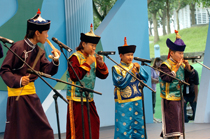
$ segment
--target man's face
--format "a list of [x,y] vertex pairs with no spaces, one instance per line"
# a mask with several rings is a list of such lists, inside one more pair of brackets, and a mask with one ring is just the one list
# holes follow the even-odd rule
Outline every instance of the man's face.
[[84,52],[89,55],[93,55],[95,52],[97,44],[89,43],[84,42],[82,43],[84,50]]
[[124,54],[120,54],[120,57],[123,62],[127,64],[128,64],[132,63],[134,55],[133,57],[133,53],[126,53]]
[[176,52],[172,51],[171,50],[170,54],[173,59],[177,62],[179,62],[183,59],[184,53],[183,51],[174,51]]
[[43,45],[45,43],[48,36],[48,30],[42,31],[42,33],[40,33],[37,29],[38,34],[37,32],[37,38],[38,42],[42,43]]

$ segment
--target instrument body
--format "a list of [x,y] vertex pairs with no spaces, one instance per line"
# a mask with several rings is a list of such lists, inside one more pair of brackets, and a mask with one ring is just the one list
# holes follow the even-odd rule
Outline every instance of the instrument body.
[[[59,55],[56,51],[55,54],[54,52],[55,56],[51,55],[47,56],[52,59],[58,60],[60,56]],[[53,50],[56,49],[48,39],[46,39],[47,42]]]

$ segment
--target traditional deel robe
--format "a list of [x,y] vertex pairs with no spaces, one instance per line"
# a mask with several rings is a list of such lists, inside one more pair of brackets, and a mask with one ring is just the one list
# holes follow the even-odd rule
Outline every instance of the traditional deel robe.
[[[4,139],[54,139],[53,131],[51,127],[43,110],[40,100],[37,95],[35,89],[34,82],[38,77],[35,75],[30,74],[30,83],[22,88],[21,83],[21,77],[28,75],[27,71],[28,67],[12,53],[13,52],[8,51],[0,70],[0,74],[2,78],[8,87],[7,114],[6,128],[5,130]],[[11,48],[19,56],[26,61],[26,63],[32,66],[39,50],[41,49],[41,55],[36,64],[34,68],[36,71],[40,71],[52,75],[56,74],[58,67],[55,63],[51,62],[46,58],[45,53],[38,45],[34,45],[27,39],[16,42]],[[21,95],[18,101],[16,101],[16,97],[17,97],[22,89]]]
[[[181,106],[180,89],[183,91],[183,86],[180,88],[180,86],[177,80],[173,79],[170,77],[161,73],[160,74],[160,84],[161,92],[160,96],[162,99],[161,106],[162,104],[162,130],[161,137],[167,137],[180,136],[183,134],[182,125],[182,117]],[[174,76],[171,72],[175,66],[176,64],[176,62],[171,58],[163,62],[160,68],[163,71],[173,76]],[[181,80],[184,80],[185,65],[183,63],[179,68],[177,72],[175,77]]]
[[[168,82],[163,80],[160,77],[160,83],[161,91],[161,95],[160,93],[161,98],[169,100],[180,100],[180,88],[179,81],[177,80],[173,80],[172,82]],[[185,79],[184,74],[184,70],[185,66],[183,63],[179,68],[177,72],[176,73],[176,78],[180,79],[178,80],[183,80]],[[175,68],[176,64],[177,63],[172,60],[174,59],[168,59],[161,64],[165,64],[168,68],[169,69],[171,70],[169,71],[173,71],[173,68]],[[183,85],[181,89],[183,90]]]
[[[108,69],[105,63],[102,67],[96,62],[95,62],[89,66],[86,62],[86,60],[87,56],[86,56],[80,51],[75,51],[77,52],[73,53],[69,60],[72,64],[72,65],[78,76],[85,88],[94,89],[95,81],[96,77],[98,77],[102,79],[105,79],[108,75]],[[81,95],[79,91],[80,89],[73,86],[68,85],[67,88],[67,98],[69,101],[68,111],[67,116],[67,129],[66,138],[69,139],[78,139],[83,138],[82,129],[82,125],[81,104]],[[99,130],[100,122],[95,105],[92,92],[91,91],[89,95],[90,101],[89,99],[90,111],[91,129],[92,133],[92,139],[99,139]],[[84,92],[83,91],[84,111],[84,115],[85,135],[85,139],[89,139],[89,135],[88,120],[87,111],[86,100]],[[67,79],[69,83],[75,84],[80,86],[80,84],[73,71],[70,66],[68,68]]]
[[[115,87],[114,91],[115,107],[115,133],[114,138],[117,139],[143,139],[145,138],[144,131],[144,121],[142,103],[142,92],[140,92],[139,88],[140,82],[134,78],[129,74],[118,66],[116,64],[112,69],[112,74],[113,82]],[[142,68],[144,67],[140,67],[140,71],[139,73],[135,75],[137,77],[145,82],[147,82],[148,78],[149,77],[147,72]],[[132,73],[133,63],[129,64],[122,62],[121,61],[120,65],[128,71]]]

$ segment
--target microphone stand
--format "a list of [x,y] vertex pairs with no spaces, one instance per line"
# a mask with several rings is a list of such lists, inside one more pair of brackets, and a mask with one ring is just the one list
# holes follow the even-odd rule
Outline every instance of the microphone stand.
[[[81,95],[81,106],[82,122],[82,127],[83,135],[83,139],[85,139],[85,134],[84,121],[84,117],[83,104],[84,106],[83,99],[83,92],[85,92],[86,99],[87,109],[88,118],[89,132],[89,138],[92,139],[91,124],[90,117],[90,113],[89,98],[89,92],[92,92],[92,91],[85,89],[84,90],[84,86],[78,76],[73,67],[71,63],[68,59],[64,52],[63,51],[62,47],[60,47],[61,52],[63,53],[65,57],[68,62],[68,63],[73,71],[77,79],[81,86],[82,87],[80,91]],[[94,94],[96,92],[94,91],[93,91]],[[100,95],[102,95],[101,93]]]
[[32,71],[42,80],[56,93],[53,95],[53,97],[55,101],[55,107],[57,120],[58,132],[59,139],[61,139],[60,132],[59,117],[58,112],[57,97],[59,97],[68,104],[68,101],[55,89],[45,80],[44,80],[40,74],[39,74],[29,65],[19,56],[10,48],[3,42],[4,46],[8,49],[19,59]]
[[157,70],[162,73],[168,76],[169,76],[174,79],[179,81],[180,89],[181,104],[181,108],[182,114],[181,112],[182,116],[182,120],[183,134],[183,139],[185,139],[185,132],[184,121],[183,106],[183,95],[182,91],[181,86],[184,84],[189,86],[190,84],[177,78],[170,75],[157,68],[155,68],[147,64],[143,61],[141,61],[141,65],[145,65],[156,70]]
[[[40,74],[42,77],[43,77],[51,79],[61,83],[67,84],[73,86],[80,88],[85,91],[93,92],[99,95],[102,95],[102,93],[95,91],[91,89],[76,85],[65,81],[59,79],[53,78],[50,76],[48,76],[44,74],[43,75],[41,71]],[[36,72],[35,70],[34,74]]]
[[196,60],[193,60],[198,63],[209,70],[210,70],[210,68],[207,66]]
[[124,68],[111,58],[107,55],[109,54],[105,54],[105,56],[117,65],[124,70],[134,78],[140,82],[141,83],[141,87],[140,85],[139,88],[142,93],[142,106],[143,110],[144,124],[145,128],[144,131],[145,139],[147,139],[146,129],[146,125],[145,118],[146,120],[145,113],[144,102],[144,98],[143,87],[145,86],[151,90],[153,92],[157,92],[155,91],[146,84],[141,80],[128,71]]

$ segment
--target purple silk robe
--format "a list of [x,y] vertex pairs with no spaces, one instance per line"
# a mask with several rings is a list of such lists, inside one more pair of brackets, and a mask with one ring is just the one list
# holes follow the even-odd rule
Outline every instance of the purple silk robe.
[[[182,136],[183,134],[183,129],[182,122],[184,122],[182,118],[182,114],[183,114],[181,107],[181,101],[174,101],[163,99],[161,100],[162,114],[162,131],[160,135],[162,137],[169,137]],[[172,83],[174,79],[169,76],[166,75],[162,73],[160,73],[160,78],[164,81],[170,83]],[[161,70],[170,75],[173,76],[173,75],[170,69],[164,64],[162,64],[160,68]],[[189,71],[185,69],[185,77],[187,76],[191,77],[193,75],[194,71],[193,67],[191,65],[191,71]],[[183,101],[182,103],[184,104]]]
[[[36,93],[31,95],[21,95],[18,101],[15,100],[17,96],[8,97],[7,104],[7,119],[5,132],[4,139],[44,139],[54,139],[53,131],[49,123],[41,105],[40,99],[38,97]],[[0,70],[0,74],[5,83],[11,88],[17,88],[21,87],[21,77],[29,74],[25,71],[29,68],[11,52],[10,53],[9,49]],[[34,45],[27,39],[16,42],[16,43],[10,47],[15,52],[31,66],[32,66],[37,55],[39,49],[42,49],[38,45]],[[54,63],[49,61],[45,56],[45,52],[46,51],[42,50],[41,55],[34,68],[36,71],[40,71],[52,75],[56,74],[58,67]],[[30,82],[34,82],[38,77],[31,74],[30,77]]]

